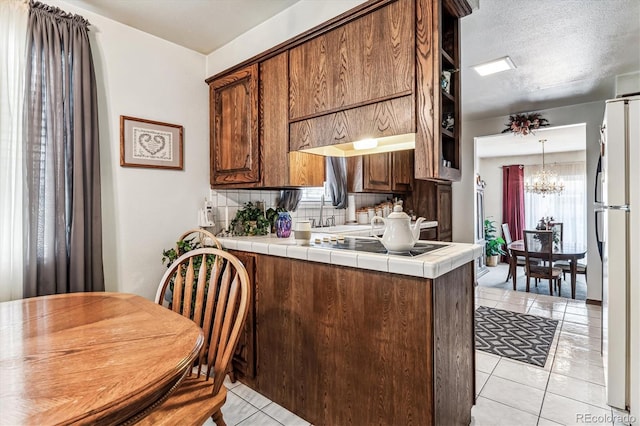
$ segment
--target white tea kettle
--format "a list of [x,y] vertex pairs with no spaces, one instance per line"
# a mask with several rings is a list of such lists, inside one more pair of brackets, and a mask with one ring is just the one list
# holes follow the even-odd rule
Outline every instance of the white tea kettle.
[[396,205],[386,219],[379,216],[374,216],[371,221],[372,231],[374,230],[376,221],[382,221],[385,225],[385,229],[382,237],[373,236],[379,239],[387,250],[391,252],[406,252],[412,249],[419,239],[420,229],[420,223],[425,220],[423,217],[418,218],[415,224],[411,227],[411,220],[409,216],[402,211],[402,205]]

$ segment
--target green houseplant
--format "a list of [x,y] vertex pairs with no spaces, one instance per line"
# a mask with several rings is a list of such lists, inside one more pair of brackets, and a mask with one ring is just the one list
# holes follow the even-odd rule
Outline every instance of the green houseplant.
[[498,256],[506,254],[506,253],[502,248],[506,241],[501,237],[496,236],[496,232],[495,221],[485,219],[484,222],[485,249],[486,255],[486,262],[487,266],[496,266],[498,262]]

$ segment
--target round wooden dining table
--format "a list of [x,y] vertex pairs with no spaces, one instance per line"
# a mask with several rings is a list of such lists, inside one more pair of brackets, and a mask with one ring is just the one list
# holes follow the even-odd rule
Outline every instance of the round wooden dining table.
[[117,293],[75,293],[38,297],[0,303],[0,425],[122,424],[146,412],[176,388],[189,370],[203,343],[202,331],[194,322],[137,295]]
[[[552,261],[569,260],[571,275],[571,293],[572,299],[575,299],[576,292],[577,270],[577,261],[585,257],[587,250],[586,246],[568,242],[565,242],[553,247]],[[516,256],[525,256],[524,240],[518,240],[511,243],[506,247],[511,251],[510,262],[511,274],[513,281],[514,291],[516,288]]]

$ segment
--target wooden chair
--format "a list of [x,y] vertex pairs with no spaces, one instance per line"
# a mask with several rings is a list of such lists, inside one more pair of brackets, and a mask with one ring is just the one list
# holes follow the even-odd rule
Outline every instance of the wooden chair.
[[560,294],[560,280],[562,272],[560,268],[554,267],[552,263],[553,243],[553,235],[552,231],[523,231],[524,237],[525,256],[526,262],[525,267],[525,271],[527,279],[526,284],[526,291],[529,292],[530,288],[530,278],[541,279],[547,279],[549,282],[550,295],[553,295],[553,284],[555,283]]
[[197,246],[197,248],[202,247],[215,247],[218,249],[222,250],[222,246],[219,240],[210,232],[204,229],[199,228],[189,230],[184,233],[177,239],[176,252],[178,255],[182,255],[180,245],[181,242],[186,241],[191,242]]
[[172,310],[191,319],[203,329],[205,342],[194,369],[168,398],[141,420],[139,424],[150,425],[202,424],[210,417],[219,426],[225,425],[220,408],[225,404],[227,391],[223,383],[226,371],[231,361],[238,339],[249,309],[250,292],[249,277],[243,264],[232,254],[215,248],[200,248],[188,252],[177,259],[163,276],[156,297],[157,304],[166,305],[165,294],[172,283],[173,289]]
[[547,230],[549,230],[553,232],[553,241],[561,244],[563,241],[563,223],[561,222],[549,222],[547,226]]
[[[523,256],[516,256],[514,260],[511,252],[508,248],[508,245],[512,243],[512,239],[508,223],[504,223],[500,226],[502,226],[503,239],[505,240],[506,244],[507,250],[504,250],[507,252],[507,256],[510,266],[512,261],[516,261],[516,272],[518,266],[525,266],[526,261]],[[509,268],[507,276],[505,282],[508,282],[511,277],[511,268]],[[514,289],[515,291],[515,284]]]
[[[555,236],[556,234],[559,238],[559,241],[562,245],[563,239],[563,222],[549,222],[548,229],[553,231]],[[566,282],[566,273],[571,273],[570,262],[563,260],[554,262],[554,266],[562,269],[562,277]],[[584,274],[586,279],[587,273],[587,265],[579,262],[577,264],[577,274]]]

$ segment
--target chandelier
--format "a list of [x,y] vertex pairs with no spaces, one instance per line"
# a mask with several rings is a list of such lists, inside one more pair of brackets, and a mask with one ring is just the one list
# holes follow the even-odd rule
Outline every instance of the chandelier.
[[525,191],[530,193],[546,195],[549,194],[560,194],[564,189],[564,183],[558,178],[556,173],[550,170],[545,170],[544,149],[545,138],[538,141],[542,144],[542,169],[535,174],[529,181],[525,183]]

